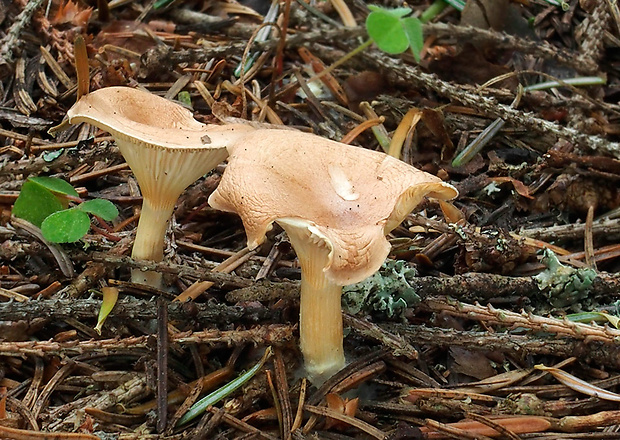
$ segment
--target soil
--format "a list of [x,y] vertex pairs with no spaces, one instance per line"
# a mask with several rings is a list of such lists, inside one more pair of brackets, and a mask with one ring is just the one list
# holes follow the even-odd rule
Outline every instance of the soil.
[[[283,2],[277,11],[277,29],[260,36],[261,23],[271,4],[266,1],[86,1],[0,0],[0,435],[3,439],[351,439],[522,438],[533,439],[620,438],[618,315],[620,252],[620,125],[619,84],[620,11],[614,1],[574,0],[467,1],[462,12],[448,5],[424,24],[424,43],[419,64],[410,52],[389,55],[372,45],[347,60],[341,58],[367,40],[364,22],[370,11],[365,1]],[[166,233],[163,262],[132,260],[131,253],[143,200],[139,184],[109,133],[87,124],[75,124],[51,137],[47,130],[60,123],[83,90],[75,70],[74,41],[79,34],[86,40],[90,91],[112,86],[139,88],[189,108],[196,120],[209,124],[241,123],[270,128],[283,126],[392,155],[455,186],[460,196],[448,204],[427,198],[388,235],[392,250],[384,266],[368,280],[343,290],[345,368],[321,384],[307,381],[298,344],[300,265],[285,233],[275,224],[262,245],[249,251],[242,222],[236,214],[219,212],[207,203],[227,167],[224,162],[189,186],[178,200]],[[67,180],[78,191],[68,207],[89,199],[108,199],[120,212],[112,222],[93,217],[88,233],[75,243],[50,243],[38,227],[11,214],[24,182],[37,175]],[[131,270],[157,272],[164,276],[161,289],[131,282]],[[182,417],[201,397],[218,392],[187,424]],[[407,3],[417,17],[432,5],[425,0]],[[101,308],[112,310],[96,332]],[[403,7],[389,0],[382,7]],[[244,62],[252,65],[239,77]]]

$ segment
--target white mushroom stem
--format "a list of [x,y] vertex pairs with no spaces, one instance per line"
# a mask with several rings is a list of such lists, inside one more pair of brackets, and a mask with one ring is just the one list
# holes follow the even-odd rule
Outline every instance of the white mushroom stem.
[[[143,202],[132,253],[132,258],[139,260],[148,260],[160,263],[163,259],[163,252],[168,221],[171,216],[174,209],[174,201],[171,205],[159,206],[154,206],[152,200],[145,198]],[[162,277],[161,273],[150,271],[143,271],[139,269],[132,269],[132,282],[158,287],[162,286]]]
[[[343,327],[341,307],[341,298],[342,286],[334,284],[327,279],[324,274],[312,274],[316,276],[310,276],[306,273],[312,270],[302,264],[302,271],[300,307],[300,346],[308,374],[313,381],[319,383],[330,377],[344,367],[345,361],[343,346]],[[312,262],[308,262],[306,266],[312,266]]]
[[304,221],[293,219],[279,219],[278,222],[285,230],[300,262],[301,268],[300,325],[300,346],[304,359],[305,368],[313,383],[321,383],[345,366],[345,360],[343,346],[343,325],[341,307],[342,286],[331,281],[326,275],[325,269],[329,265],[331,249],[328,239],[313,226]]

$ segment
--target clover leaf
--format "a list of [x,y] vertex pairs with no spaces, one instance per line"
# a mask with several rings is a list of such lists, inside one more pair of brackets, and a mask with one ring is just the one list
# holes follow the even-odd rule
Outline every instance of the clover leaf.
[[111,221],[119,215],[118,210],[109,200],[95,199],[80,203],[76,206],[69,208],[69,201],[80,202],[77,191],[67,182],[61,179],[49,177],[30,177],[23,185],[12,211],[13,215],[28,221],[41,229],[43,235],[47,240],[58,243],[65,243],[78,241],[90,230],[90,221],[89,214],[95,215],[106,221]]
[[107,221],[111,221],[115,219],[119,214],[118,209],[110,201],[102,199],[94,199],[84,202],[77,206],[77,210],[78,209],[84,212],[92,214],[102,218],[103,220]]
[[50,241],[57,243],[65,243],[78,241],[87,233],[90,228],[90,219],[87,213],[78,209],[70,209],[59,211],[47,217],[41,224],[41,230],[45,238]]
[[366,28],[369,36],[376,44],[379,49],[390,54],[398,54],[403,52],[410,48],[416,60],[420,62],[420,55],[424,42],[423,38],[422,23],[417,17],[405,17],[411,13],[411,8],[405,8],[387,9],[373,5],[368,5],[371,11],[366,20]]
[[44,219],[55,212],[63,209],[64,207],[60,200],[49,190],[35,181],[29,179],[23,184],[19,195],[14,204],[13,211],[13,215],[28,221],[39,228]]

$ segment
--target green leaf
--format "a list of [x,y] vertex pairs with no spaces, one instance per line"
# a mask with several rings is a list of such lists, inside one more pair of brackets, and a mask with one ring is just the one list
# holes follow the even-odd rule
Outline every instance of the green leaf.
[[272,354],[272,350],[269,346],[260,361],[250,369],[219,389],[214,391],[197,402],[178,420],[176,426],[182,426],[200,415],[210,406],[215,404],[235,391],[247,382],[261,369]]
[[104,220],[109,221],[114,220],[119,214],[118,210],[114,204],[107,200],[101,199],[93,199],[80,204],[76,208],[80,210],[100,217]]
[[385,9],[380,7],[372,5],[368,7],[373,11],[368,15],[366,22],[366,26],[368,34],[381,50],[390,54],[398,54],[403,52],[410,47],[415,58],[419,62],[424,40],[423,35],[422,22],[416,17],[404,17],[411,12],[410,8]]
[[411,8],[405,7],[396,8],[392,9],[387,9],[380,6],[374,5],[368,5],[368,8],[373,12],[385,13],[391,15],[397,18],[400,18],[405,16],[412,12]]
[[158,0],[154,3],[153,8],[156,10],[163,8],[167,6],[173,2],[175,0]]
[[464,9],[465,5],[465,1],[463,0],[443,0],[451,6],[459,11],[461,11]]
[[28,180],[38,184],[47,189],[51,191],[56,193],[68,195],[78,197],[78,194],[71,184],[63,180],[58,178],[46,177],[30,177]]
[[28,221],[38,227],[40,227],[45,218],[54,213],[63,209],[63,206],[59,199],[51,192],[44,187],[36,183],[29,179],[23,185],[17,200],[15,201],[12,213],[17,217],[21,218]]
[[410,45],[413,54],[417,62],[421,61],[420,60],[420,54],[422,50],[424,42],[422,24],[420,20],[414,17],[408,17],[401,20],[402,25]]
[[404,52],[409,46],[409,40],[402,26],[399,16],[394,14],[387,10],[381,9],[382,10],[370,12],[366,20],[366,26],[368,34],[376,43],[379,49],[389,54],[398,54]]
[[44,237],[51,242],[62,243],[75,242],[82,238],[88,231],[90,227],[90,220],[87,214],[80,210],[72,208],[54,213],[46,218],[41,225],[41,229]]

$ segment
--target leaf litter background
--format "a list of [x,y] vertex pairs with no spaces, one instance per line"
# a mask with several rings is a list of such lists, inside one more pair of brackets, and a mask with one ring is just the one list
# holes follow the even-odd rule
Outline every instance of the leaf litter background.
[[[267,41],[248,47],[270,5],[266,2],[179,1],[159,10],[150,2],[73,2],[0,1],[2,105],[0,112],[0,438],[53,438],[34,431],[54,431],[58,438],[356,438],[439,438],[448,430],[454,438],[618,438],[617,386],[620,381],[617,313],[619,134],[617,55],[620,44],[620,14],[614,1],[557,1],[470,1],[462,13],[448,6],[424,26],[425,44],[419,66],[410,54],[391,57],[371,47],[340,66],[322,82],[308,79],[363,42],[367,5],[359,0],[345,3],[359,25],[345,27],[331,4],[290,1],[277,14],[285,40],[276,31]],[[379,274],[347,290],[344,299],[348,368],[318,389],[303,383],[296,340],[298,268],[285,236],[275,229],[266,244],[254,253],[244,249],[244,232],[237,217],[217,212],[205,205],[225,165],[194,184],[181,196],[170,227],[164,263],[148,265],[128,259],[141,200],[137,185],[109,135],[87,126],[75,127],[53,140],[46,132],[76,100],[72,42],[78,33],[87,37],[91,67],[91,89],[114,85],[140,87],[169,98],[187,97],[197,119],[213,123],[237,118],[293,126],[367,148],[382,149],[370,126],[390,137],[402,136],[401,159],[452,183],[461,191],[454,210],[426,202],[391,235],[393,254]],[[78,244],[55,246],[43,241],[39,231],[10,216],[12,204],[28,176],[56,176],[73,183],[82,199],[101,198],[114,202],[122,213],[113,223],[94,223],[89,234]],[[175,428],[176,421],[195,400],[256,364],[269,344],[275,355],[241,390],[209,409],[197,424]],[[163,271],[170,291],[156,292],[128,284],[130,267],[151,267]],[[513,105],[519,86],[585,76],[605,78],[606,84],[528,91]],[[451,160],[499,117],[505,123],[466,164],[456,167]],[[121,296],[99,335],[94,331],[102,290],[117,287]],[[234,73],[246,51],[256,61],[241,83]],[[417,1],[408,5],[420,14],[431,4]],[[185,303],[171,301],[180,293],[196,298]],[[542,364],[556,369],[533,369]]]

